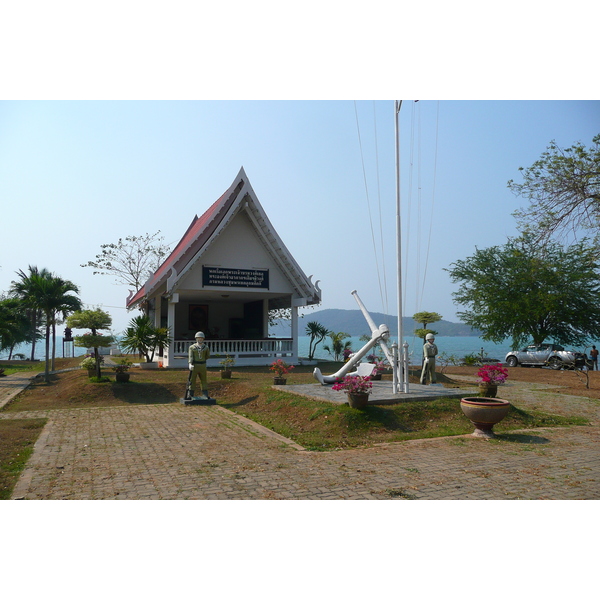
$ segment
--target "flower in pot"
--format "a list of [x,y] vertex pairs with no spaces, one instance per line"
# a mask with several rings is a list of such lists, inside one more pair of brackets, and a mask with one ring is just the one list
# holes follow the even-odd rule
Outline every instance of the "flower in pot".
[[230,355],[226,355],[224,359],[218,362],[222,365],[221,374],[221,378],[227,379],[231,378],[232,373],[231,368],[235,365],[235,361]]
[[127,359],[120,359],[112,368],[116,374],[114,379],[118,382],[128,382],[131,374],[127,372],[131,366],[131,362]]
[[480,368],[477,373],[479,388],[479,396],[491,398],[496,398],[497,390],[498,385],[503,385],[508,377],[508,370],[500,364],[488,364]]
[[375,366],[370,377],[373,380],[381,380],[382,373],[383,373],[387,366],[386,362],[373,355],[368,357],[370,364],[374,364]]
[[508,376],[508,371],[499,364],[481,366],[477,373],[479,382],[480,396],[461,398],[461,410],[473,424],[475,429],[472,435],[476,437],[491,438],[495,437],[493,426],[504,418],[510,410],[510,402],[495,398],[498,385],[504,384]]
[[346,375],[343,380],[337,382],[332,386],[332,390],[337,391],[344,391],[347,395],[349,405],[354,408],[363,408],[367,406],[368,402],[368,397],[372,390],[372,382],[370,376],[363,377],[358,375],[352,376]]
[[90,377],[96,376],[95,375],[96,364],[96,360],[93,356],[88,355],[80,362],[80,367],[87,370]]
[[282,360],[278,359],[271,364],[269,368],[276,374],[274,378],[274,385],[285,385],[286,381],[284,376],[294,369],[294,366],[289,365]]

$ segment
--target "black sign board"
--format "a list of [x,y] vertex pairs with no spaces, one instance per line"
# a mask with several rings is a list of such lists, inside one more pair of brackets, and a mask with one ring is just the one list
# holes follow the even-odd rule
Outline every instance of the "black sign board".
[[256,288],[269,289],[269,269],[234,269],[217,267],[203,266],[203,287],[233,287]]

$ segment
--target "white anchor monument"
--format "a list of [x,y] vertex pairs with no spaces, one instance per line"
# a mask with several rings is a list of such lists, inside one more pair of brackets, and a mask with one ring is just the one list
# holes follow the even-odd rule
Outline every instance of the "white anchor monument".
[[[390,334],[388,326],[384,324],[377,327],[358,295],[355,289],[352,293],[371,330],[371,339],[357,352],[352,355],[349,359],[336,373],[329,375],[323,375],[318,367],[314,369],[313,376],[323,385],[333,384],[347,376],[370,376],[375,365],[371,363],[361,363],[362,358],[378,343],[393,370],[393,393],[408,393],[408,344],[404,343],[401,359],[398,355],[398,345],[394,343],[391,351],[387,343]],[[356,371],[352,370],[356,365]]]

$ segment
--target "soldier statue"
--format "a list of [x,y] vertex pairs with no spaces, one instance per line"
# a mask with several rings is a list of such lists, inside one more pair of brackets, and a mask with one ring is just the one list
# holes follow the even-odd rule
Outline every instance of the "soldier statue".
[[204,342],[205,336],[203,332],[200,331],[195,334],[196,343],[190,346],[189,351],[189,369],[191,372],[189,386],[189,394],[194,399],[194,389],[197,378],[200,378],[202,391],[201,401],[210,399],[208,395],[207,372],[206,362],[210,356],[210,351],[208,347]]
[[435,343],[435,336],[431,333],[426,334],[426,341],[423,347],[423,355],[424,359],[422,373],[421,372],[420,382],[422,385],[426,385],[428,379],[431,384],[436,384],[435,359],[438,353],[438,349]]

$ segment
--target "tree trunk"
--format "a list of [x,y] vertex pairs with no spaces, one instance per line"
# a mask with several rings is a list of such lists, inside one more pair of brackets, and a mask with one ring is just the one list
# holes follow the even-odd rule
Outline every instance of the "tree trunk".
[[52,351],[51,370],[54,371],[55,369],[55,365],[56,343],[56,325],[53,319],[52,328]]
[[30,361],[35,361],[35,348],[36,344],[37,324],[37,316],[38,312],[37,309],[32,309],[31,321],[32,325],[32,331],[31,344],[32,344]]
[[48,383],[50,382],[49,371],[49,364],[50,342],[50,326],[49,321],[46,326],[45,354],[45,382]]
[[95,360],[96,362],[96,377],[98,378],[102,377],[101,376],[100,357],[98,348],[96,346],[94,349]]

